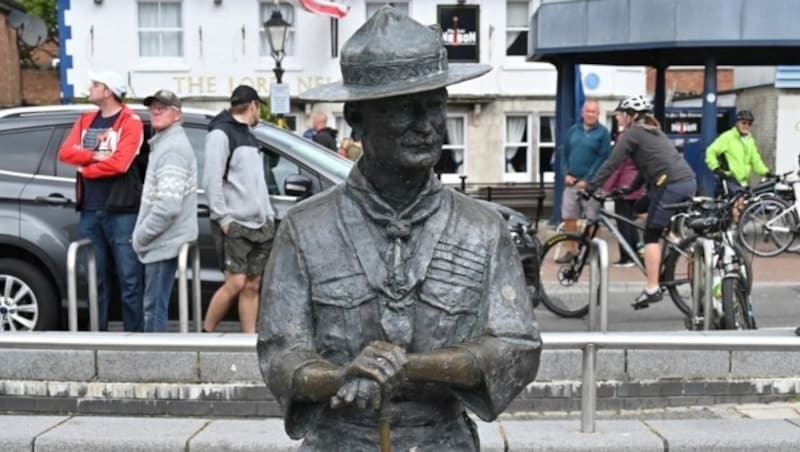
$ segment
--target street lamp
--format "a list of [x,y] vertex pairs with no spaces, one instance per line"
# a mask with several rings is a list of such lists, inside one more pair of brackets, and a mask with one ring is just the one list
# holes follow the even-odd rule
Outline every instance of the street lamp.
[[282,83],[282,76],[284,72],[281,66],[281,62],[285,54],[285,46],[288,30],[291,25],[283,19],[280,10],[276,8],[272,13],[270,19],[263,23],[267,33],[267,37],[271,50],[271,55],[275,61],[276,65],[273,70],[278,84]]

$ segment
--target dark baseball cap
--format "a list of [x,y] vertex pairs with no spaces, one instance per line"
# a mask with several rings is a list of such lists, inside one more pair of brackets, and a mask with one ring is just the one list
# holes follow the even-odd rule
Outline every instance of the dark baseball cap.
[[158,91],[154,94],[145,98],[143,102],[144,105],[149,107],[153,102],[158,102],[166,106],[171,106],[177,108],[179,111],[182,107],[182,102],[174,92],[164,89]]
[[230,100],[231,106],[234,106],[248,103],[254,101],[264,104],[265,102],[260,99],[256,90],[252,87],[248,85],[239,85],[232,92]]

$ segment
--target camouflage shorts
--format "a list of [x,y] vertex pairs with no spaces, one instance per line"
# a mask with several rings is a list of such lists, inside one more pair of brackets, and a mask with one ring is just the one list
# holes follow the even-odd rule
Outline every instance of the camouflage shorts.
[[271,251],[275,232],[275,226],[273,221],[269,221],[260,228],[254,229],[243,226],[235,222],[230,223],[227,235],[222,233],[221,227],[215,222],[211,222],[216,247],[221,264],[221,270],[226,272],[260,276],[263,272]]

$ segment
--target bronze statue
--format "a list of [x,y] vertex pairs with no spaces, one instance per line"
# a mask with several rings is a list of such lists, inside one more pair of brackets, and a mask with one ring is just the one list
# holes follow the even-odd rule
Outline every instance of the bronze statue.
[[390,445],[401,451],[479,451],[479,443],[474,424],[465,414],[465,407],[484,420],[492,421],[537,374],[541,342],[517,251],[501,217],[477,202],[441,185],[431,170],[440,156],[446,125],[447,85],[483,75],[490,67],[476,64],[448,66],[440,32],[424,26],[387,6],[366,22],[345,45],[340,59],[344,81],[309,90],[300,97],[317,101],[345,101],[345,119],[362,138],[363,153],[345,183],[293,207],[280,225],[265,273],[259,317],[258,353],[261,370],[269,388],[285,410],[285,428],[291,438],[305,438],[301,451],[376,451],[381,437],[383,451]]

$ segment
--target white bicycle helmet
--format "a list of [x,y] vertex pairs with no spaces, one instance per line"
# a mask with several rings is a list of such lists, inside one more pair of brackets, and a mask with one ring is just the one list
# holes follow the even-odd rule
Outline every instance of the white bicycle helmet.
[[623,111],[631,110],[635,112],[647,112],[652,111],[653,107],[649,99],[642,95],[634,95],[623,99],[618,108]]

